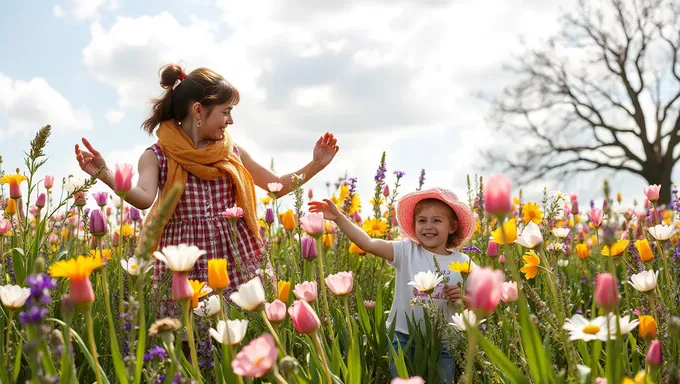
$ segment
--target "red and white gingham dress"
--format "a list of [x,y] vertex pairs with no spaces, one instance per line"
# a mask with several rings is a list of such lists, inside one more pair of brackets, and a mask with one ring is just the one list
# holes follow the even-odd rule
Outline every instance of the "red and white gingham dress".
[[[159,244],[159,250],[166,246],[184,244],[197,246],[208,253],[199,258],[189,275],[189,279],[207,282],[208,274],[208,260],[215,258],[227,258],[230,286],[224,292],[228,299],[230,292],[235,291],[239,285],[254,277],[257,269],[263,268],[263,249],[261,241],[251,234],[244,219],[240,218],[233,224],[223,214],[226,209],[236,205],[236,188],[229,176],[214,180],[203,180],[189,173],[184,192],[172,216],[163,231]],[[181,312],[179,305],[171,299],[170,292],[171,274],[163,262],[156,260],[153,284],[155,293],[160,294],[160,305],[157,312],[157,318],[170,317],[178,317]],[[167,177],[168,159],[157,143],[149,147],[157,156],[159,163],[159,188],[163,188]],[[240,261],[243,273],[238,273],[236,265],[237,257]],[[238,244],[236,253],[232,244],[235,237]],[[238,156],[238,150],[235,145],[234,150]],[[236,236],[231,232],[236,230]]]

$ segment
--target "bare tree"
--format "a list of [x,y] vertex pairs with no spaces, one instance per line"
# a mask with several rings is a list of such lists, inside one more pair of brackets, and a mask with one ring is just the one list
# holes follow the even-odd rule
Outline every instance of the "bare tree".
[[537,48],[527,48],[509,68],[518,81],[505,89],[500,97],[492,100],[496,128],[518,143],[514,149],[506,147],[504,152],[490,151],[486,155],[492,165],[500,165],[522,183],[544,177],[562,177],[603,169],[628,172],[639,175],[651,184],[662,185],[661,203],[669,203],[672,186],[671,173],[679,157],[680,129],[680,43],[679,6],[672,0],[581,0],[575,11],[564,16],[560,32]]

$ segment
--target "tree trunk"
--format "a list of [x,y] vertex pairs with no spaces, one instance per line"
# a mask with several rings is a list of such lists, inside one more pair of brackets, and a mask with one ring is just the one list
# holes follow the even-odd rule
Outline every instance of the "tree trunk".
[[657,205],[667,205],[671,202],[673,185],[671,177],[672,169],[672,165],[655,168],[652,172],[646,173],[642,175],[645,179],[650,185],[655,184],[661,185],[659,200],[657,201]]

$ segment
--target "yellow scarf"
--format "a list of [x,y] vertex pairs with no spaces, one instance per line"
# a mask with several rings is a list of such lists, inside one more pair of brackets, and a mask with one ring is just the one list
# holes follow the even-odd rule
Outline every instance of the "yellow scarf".
[[[257,220],[255,191],[252,177],[239,158],[233,151],[233,140],[227,132],[222,140],[213,143],[202,149],[197,149],[191,140],[181,128],[175,120],[162,121],[157,132],[159,145],[167,157],[167,178],[160,196],[151,208],[148,216],[149,220],[155,216],[159,207],[174,184],[178,184],[181,188],[180,192],[175,200],[171,202],[169,208],[173,213],[183,194],[189,172],[202,180],[212,180],[229,175],[236,187],[237,196],[236,200],[239,207],[243,208],[245,221],[251,233],[259,240],[259,225]],[[157,249],[160,236],[154,240],[153,250]],[[164,228],[168,221],[161,223]]]

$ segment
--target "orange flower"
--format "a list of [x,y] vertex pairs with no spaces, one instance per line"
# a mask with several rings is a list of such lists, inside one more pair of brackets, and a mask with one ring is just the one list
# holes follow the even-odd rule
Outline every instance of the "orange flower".
[[579,259],[587,259],[590,255],[590,251],[588,248],[588,244],[584,243],[579,243],[581,244],[576,244],[576,254],[578,255]]
[[332,234],[328,233],[327,233],[323,235],[322,240],[324,245],[328,248],[329,248],[332,246],[333,242],[333,238]]
[[527,202],[522,208],[522,219],[525,224],[532,221],[537,224],[541,224],[543,217],[543,211],[541,210],[539,205],[532,202]]
[[281,302],[287,303],[290,295],[290,291],[291,283],[288,281],[278,281],[277,284],[277,296],[278,300],[283,301]]
[[4,209],[5,213],[11,216],[15,214],[17,210],[17,207],[16,202],[14,199],[10,198],[7,200],[7,204]]
[[362,255],[366,254],[366,252],[359,248],[356,244],[352,242],[350,245],[349,250],[350,253],[355,254]]
[[205,282],[201,282],[197,280],[189,280],[189,282],[193,291],[192,304],[192,308],[197,308],[199,299],[209,294],[213,290],[205,286],[206,284]]
[[539,269],[540,262],[539,258],[533,250],[529,250],[523,257],[523,261],[524,260],[526,264],[519,270],[525,274],[525,279],[530,279],[534,278],[537,274]]
[[214,290],[218,290],[226,288],[229,284],[229,279],[227,269],[227,260],[223,258],[221,259],[212,259],[208,260],[208,286]]
[[641,261],[646,262],[654,259],[654,255],[647,239],[641,239],[643,240],[639,240],[635,241],[635,245],[637,249],[640,256]]
[[654,317],[649,315],[643,315],[638,317],[639,323],[639,332],[640,336],[644,338],[648,336],[652,339],[655,339],[657,334],[657,325]]
[[280,215],[280,217],[281,223],[286,230],[290,231],[294,230],[297,226],[297,221],[294,213],[292,209],[289,209]]
[[[507,244],[513,244],[517,237],[517,226],[514,218],[509,220],[502,225],[502,227],[499,227],[491,232],[491,240],[500,245],[505,244],[504,240],[507,240]],[[503,236],[503,231],[505,235],[505,239]]]
[[607,246],[603,246],[601,254],[604,256],[611,256],[613,257],[618,256],[623,253],[626,249],[629,243],[629,240],[617,240],[615,244],[612,245],[611,249]]

